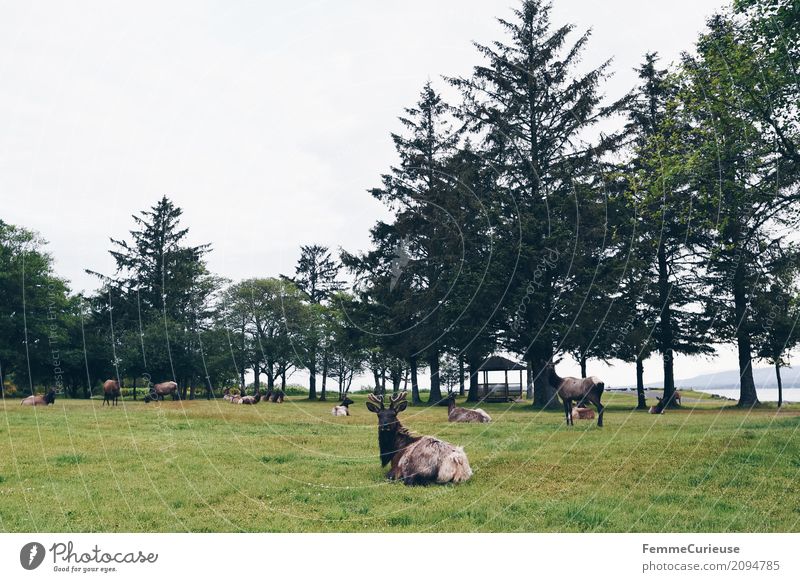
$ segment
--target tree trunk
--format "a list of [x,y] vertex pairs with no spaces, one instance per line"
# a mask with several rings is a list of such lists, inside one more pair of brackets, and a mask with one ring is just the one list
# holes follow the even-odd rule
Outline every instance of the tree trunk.
[[275,386],[275,377],[272,366],[268,364],[268,367],[266,371],[267,375],[267,387],[268,391],[273,391]]
[[637,396],[637,409],[642,410],[647,410],[648,408],[646,402],[643,378],[643,357],[639,354],[636,359],[636,374]]
[[195,382],[194,378],[193,378],[190,383],[189,398],[189,400],[194,400],[195,398]]
[[529,400],[533,399],[533,381],[532,364],[528,361],[526,364],[526,399]]
[[459,355],[459,394],[462,398],[465,394],[465,388],[464,375],[465,371],[464,362],[464,358]]
[[587,358],[585,354],[586,353],[581,353],[580,358],[581,377],[584,378],[588,377],[587,370]]
[[329,359],[327,349],[323,355],[322,383],[321,388],[321,395],[320,400],[325,402],[326,398],[327,377],[328,373]]
[[776,359],[775,367],[776,375],[778,390],[778,408],[782,408],[782,382],[780,370],[780,366],[779,359]]
[[373,368],[372,368],[374,383],[374,393],[379,394],[380,392],[380,373],[379,369],[377,367]]
[[403,378],[402,369],[400,364],[396,363],[392,366],[390,375],[391,377],[393,394],[395,395],[399,393],[401,383]]
[[478,378],[480,362],[479,358],[469,358],[468,364],[469,370],[469,389],[467,399],[468,402],[478,402],[479,398],[479,389]]
[[750,407],[759,405],[752,372],[751,344],[747,314],[747,297],[745,283],[743,259],[739,259],[733,277],[734,294],[734,307],[740,379],[740,398],[737,406],[744,407]]
[[552,358],[552,353],[551,355],[530,360],[530,364],[534,373],[533,400],[533,407],[538,409],[561,410],[561,405],[556,393],[555,387],[550,384],[545,368],[547,364]]
[[312,351],[310,354],[309,371],[309,400],[317,400],[316,387],[316,352]]
[[284,368],[281,372],[281,390],[285,391],[286,385],[286,369]]
[[419,391],[417,376],[417,356],[413,356],[409,358],[409,364],[411,376],[412,392],[412,404],[418,404],[422,402],[420,398]]
[[443,401],[441,391],[441,385],[439,359],[439,352],[437,350],[430,353],[428,358],[428,362],[430,369],[430,392],[428,404],[439,404]]
[[674,360],[673,356],[674,338],[670,304],[671,285],[669,281],[669,275],[665,244],[662,239],[659,244],[657,256],[658,262],[658,281],[659,303],[661,307],[659,332],[658,336],[659,350],[662,355],[664,372],[664,381],[662,402],[659,406],[673,406],[675,388],[674,381]]
[[137,399],[137,378],[135,375],[133,378],[133,400],[136,401]]

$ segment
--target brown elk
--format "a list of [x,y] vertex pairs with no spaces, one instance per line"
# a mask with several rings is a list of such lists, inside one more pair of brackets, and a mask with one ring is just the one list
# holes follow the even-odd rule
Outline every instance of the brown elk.
[[115,407],[121,394],[120,386],[117,380],[108,379],[110,380],[105,381],[103,385],[103,390],[104,396],[103,405],[107,404],[111,405],[112,401]]
[[414,436],[398,421],[398,414],[407,408],[406,392],[391,397],[389,409],[384,407],[383,397],[372,394],[368,396],[367,408],[378,416],[378,439],[382,467],[391,462],[391,468],[387,475],[388,479],[401,481],[406,485],[425,485],[431,483],[457,483],[466,481],[473,475],[466,455],[462,447],[456,447],[449,443],[430,436]]
[[173,381],[166,382],[160,383],[152,386],[149,392],[144,399],[146,403],[152,400],[163,400],[165,396],[171,394],[174,401],[175,400],[180,400],[180,395],[177,383]]
[[248,396],[246,395],[241,397],[238,403],[245,405],[253,405],[258,403],[261,399],[261,394],[259,389],[254,396]]
[[277,389],[279,390],[275,390],[269,395],[268,400],[273,403],[283,403],[285,395],[285,392],[281,389]]
[[32,395],[27,397],[22,400],[20,404],[23,405],[37,406],[54,404],[56,395],[55,389],[51,389],[44,395]]
[[[657,405],[650,407],[648,412],[651,414],[663,414],[666,407],[666,405],[661,397],[656,397],[657,401]],[[678,406],[681,406],[681,394],[679,391],[675,390],[672,397],[672,403]]]
[[587,401],[595,405],[598,412],[598,426],[602,428],[604,407],[601,403],[601,399],[604,389],[604,384],[599,378],[592,376],[585,378],[578,378],[570,377],[562,378],[555,372],[555,365],[552,361],[547,364],[546,369],[550,384],[555,387],[558,395],[563,401],[567,425],[572,425],[572,401],[577,401],[578,407],[582,407],[583,403]]
[[589,408],[583,407],[579,407],[575,406],[572,410],[572,415],[573,419],[577,418],[580,420],[591,420],[595,418],[595,412]]
[[349,405],[355,403],[349,397],[345,397],[341,404],[333,407],[331,412],[333,416],[349,416]]
[[447,399],[448,403],[448,422],[472,422],[487,423],[491,421],[491,417],[486,412],[481,409],[471,409],[456,407],[455,402],[456,396],[454,392],[450,392]]

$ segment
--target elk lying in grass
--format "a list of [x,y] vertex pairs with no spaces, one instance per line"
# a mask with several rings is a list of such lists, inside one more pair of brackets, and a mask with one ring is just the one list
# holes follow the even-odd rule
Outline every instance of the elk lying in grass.
[[225,388],[223,391],[223,400],[229,402],[232,400],[232,396],[230,390],[230,388]]
[[110,380],[105,381],[103,385],[104,398],[103,405],[108,404],[110,406],[112,402],[115,407],[121,394],[120,387],[118,381],[109,379]]
[[20,404],[23,405],[38,406],[54,404],[56,395],[55,389],[51,389],[44,395],[32,395],[27,397],[22,400]]
[[[657,405],[650,407],[649,412],[651,414],[663,414],[666,407],[666,405],[661,397],[656,397],[657,401]],[[677,390],[673,392],[672,403],[678,406],[681,406],[681,393]]]
[[430,436],[414,436],[398,421],[398,414],[407,408],[406,393],[401,393],[392,397],[389,408],[384,408],[383,397],[369,394],[367,408],[378,416],[378,439],[382,467],[391,462],[391,468],[386,478],[402,481],[405,485],[425,485],[431,483],[457,483],[466,481],[473,475],[466,455],[462,447],[456,447],[446,442]]
[[349,406],[355,402],[348,398],[350,397],[345,397],[341,404],[333,407],[331,412],[333,416],[349,416]]
[[576,418],[580,420],[591,420],[595,418],[595,412],[588,408],[575,406],[572,410],[572,418],[575,419]]
[[175,400],[180,400],[180,395],[177,383],[173,381],[166,382],[160,383],[152,386],[149,392],[144,399],[146,403],[152,400],[163,400],[165,396],[171,394],[174,401]]
[[275,403],[283,403],[285,395],[285,392],[281,389],[269,391],[265,397],[265,401]]
[[552,361],[547,364],[546,369],[550,384],[555,387],[558,395],[563,401],[567,424],[572,426],[572,401],[577,401],[579,407],[582,407],[583,403],[587,401],[595,405],[598,411],[598,426],[603,427],[603,414],[604,408],[601,403],[601,399],[604,389],[604,384],[599,378],[592,376],[585,378],[576,378],[570,377],[562,378],[555,372],[555,365]]
[[259,389],[254,396],[249,396],[245,395],[240,398],[238,403],[245,405],[253,405],[258,403],[261,399],[261,394]]
[[456,396],[454,392],[448,394],[448,422],[472,422],[487,423],[491,421],[491,417],[486,412],[481,409],[471,409],[456,407],[455,402]]

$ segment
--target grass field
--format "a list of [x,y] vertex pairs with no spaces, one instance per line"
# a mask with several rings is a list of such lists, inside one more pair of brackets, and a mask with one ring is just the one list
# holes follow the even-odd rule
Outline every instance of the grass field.
[[634,398],[625,394],[609,394],[604,428],[598,429],[593,421],[581,421],[567,429],[560,412],[536,412],[529,404],[484,405],[495,421],[488,425],[447,423],[445,408],[409,408],[400,418],[415,433],[434,435],[465,447],[475,474],[469,482],[458,486],[407,487],[386,481],[378,459],[376,420],[357,395],[352,417],[334,418],[330,414],[331,403],[311,403],[296,397],[280,405],[235,406],[222,401],[144,403],[127,402],[111,410],[99,401],[58,400],[48,408],[21,407],[17,399],[0,403],[0,531],[196,531],[308,531],[519,532],[542,531],[744,531],[800,531],[800,405],[747,411],[730,408],[730,403],[708,398],[659,417],[633,411]]

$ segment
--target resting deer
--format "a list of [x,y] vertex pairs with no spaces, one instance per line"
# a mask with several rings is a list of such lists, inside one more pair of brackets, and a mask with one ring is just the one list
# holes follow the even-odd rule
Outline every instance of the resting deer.
[[37,406],[54,404],[56,395],[55,389],[51,389],[44,395],[32,395],[25,398],[21,401],[20,405],[26,405]]
[[474,422],[487,423],[491,421],[491,417],[486,412],[481,409],[471,409],[456,407],[455,402],[456,396],[454,392],[451,392],[448,396],[448,422]]
[[350,397],[345,397],[341,404],[333,407],[331,412],[333,416],[349,416],[349,406],[355,402],[348,398]]
[[245,405],[253,405],[258,403],[261,399],[261,394],[259,389],[254,396],[244,396],[240,398],[239,403]]
[[430,436],[414,436],[398,421],[398,414],[407,408],[406,391],[391,397],[389,408],[385,408],[382,396],[368,395],[367,408],[378,416],[378,439],[382,466],[391,463],[391,468],[387,475],[388,479],[401,481],[406,485],[425,485],[431,483],[457,483],[466,481],[473,475],[467,457],[462,448]]

